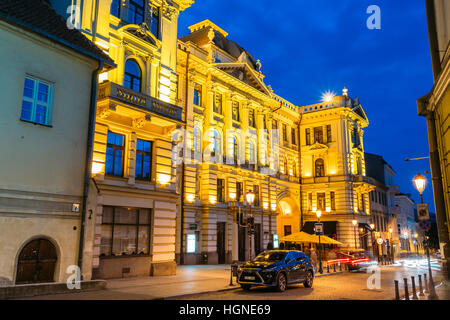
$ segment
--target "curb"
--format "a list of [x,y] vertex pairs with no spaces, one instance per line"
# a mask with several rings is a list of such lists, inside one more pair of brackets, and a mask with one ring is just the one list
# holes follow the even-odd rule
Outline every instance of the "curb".
[[[225,292],[240,289],[239,285],[237,284],[232,287],[216,290],[212,290],[201,292],[197,292],[184,294],[180,295],[166,297],[151,299],[154,300],[166,300],[180,298],[196,295],[213,293],[220,292]],[[316,277],[314,278],[327,276],[341,274],[346,272],[337,272],[335,273],[319,274],[315,276]]]

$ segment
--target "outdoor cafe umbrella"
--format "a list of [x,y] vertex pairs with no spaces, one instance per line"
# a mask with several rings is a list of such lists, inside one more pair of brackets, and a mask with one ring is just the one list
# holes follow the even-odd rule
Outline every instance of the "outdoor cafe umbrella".
[[315,242],[315,240],[312,235],[304,232],[297,232],[284,237],[280,238],[280,241],[287,242],[304,243]]

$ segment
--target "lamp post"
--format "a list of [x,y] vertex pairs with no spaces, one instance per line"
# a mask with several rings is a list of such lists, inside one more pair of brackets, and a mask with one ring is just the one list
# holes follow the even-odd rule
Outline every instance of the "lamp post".
[[249,213],[250,222],[248,223],[247,224],[249,228],[250,241],[249,252],[249,260],[252,260],[253,256],[253,231],[254,223],[252,212],[252,206],[254,202],[255,198],[255,194],[251,192],[250,192],[246,194],[246,198],[247,202],[249,205],[250,212]]
[[389,242],[388,253],[390,257],[392,265],[394,262],[394,248],[392,242],[392,236],[393,228],[391,227],[388,229],[389,233]]
[[[428,236],[427,239],[423,241],[426,246],[426,251],[428,263],[429,279],[429,287],[430,285],[429,292],[430,292],[429,299],[438,299],[438,297],[435,291],[434,282],[433,280],[431,266],[429,248],[429,241]],[[419,173],[415,176],[413,180],[414,184],[415,187],[420,194],[421,200],[421,204],[423,204],[423,193],[426,187],[427,182],[426,178]]]
[[354,231],[355,245],[355,250],[357,247],[357,237],[356,230],[356,226],[358,222],[355,217],[352,221],[352,223],[354,227]]
[[372,246],[374,255],[377,256],[378,256],[376,249],[376,240],[375,240],[373,235],[375,230],[375,224],[373,223],[372,222],[369,226],[371,230]]
[[[318,236],[319,238],[319,273],[322,274],[323,272],[322,260],[321,249],[321,239],[320,232]],[[318,223],[320,223],[321,211],[319,210],[320,211],[316,211],[316,215],[318,219]]]

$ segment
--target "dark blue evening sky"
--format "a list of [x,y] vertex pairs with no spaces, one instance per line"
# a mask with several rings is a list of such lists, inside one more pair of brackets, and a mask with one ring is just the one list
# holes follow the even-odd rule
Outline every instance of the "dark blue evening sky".
[[[433,83],[426,23],[425,0],[408,1],[388,0],[299,0],[283,1],[261,0],[197,0],[192,7],[180,14],[179,36],[189,34],[188,26],[207,18],[229,33],[228,38],[235,41],[250,52],[254,58],[261,60],[266,84],[271,85],[277,94],[297,105],[306,105],[319,102],[323,91],[332,90],[340,95],[344,86],[348,87],[350,97],[358,96],[371,124],[365,130],[364,145],[366,152],[380,154],[396,171],[395,181],[402,193],[411,193],[414,200],[419,202],[419,196],[412,183],[414,175],[429,169],[429,160],[405,162],[404,158],[428,156],[428,145],[425,119],[417,115],[416,100],[430,91]],[[369,16],[366,12],[369,5],[378,5],[381,9],[381,30],[369,30],[365,24]],[[430,176],[428,175],[429,184],[423,199],[434,207]]]

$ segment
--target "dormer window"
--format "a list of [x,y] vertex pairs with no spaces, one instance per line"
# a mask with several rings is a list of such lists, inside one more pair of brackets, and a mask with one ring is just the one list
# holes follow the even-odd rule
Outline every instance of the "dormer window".
[[129,0],[128,17],[128,21],[126,21],[130,24],[134,24],[138,25],[144,22],[145,12],[145,1],[143,0]]

